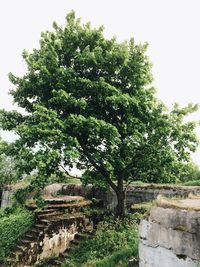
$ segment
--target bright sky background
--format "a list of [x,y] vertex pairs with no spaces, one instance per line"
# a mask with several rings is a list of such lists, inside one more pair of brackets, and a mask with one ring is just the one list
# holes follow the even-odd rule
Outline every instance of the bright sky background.
[[[200,6],[200,0],[92,0],[0,0],[0,7],[0,108],[13,109],[12,100],[8,93],[12,86],[8,81],[7,74],[11,72],[17,75],[23,74],[26,69],[21,56],[21,53],[24,48],[30,51],[34,48],[37,48],[41,31],[52,30],[52,22],[55,21],[59,24],[64,25],[66,14],[73,9],[83,22],[90,21],[93,26],[105,25],[105,37],[111,37],[115,35],[120,42],[133,36],[136,42],[149,42],[148,54],[153,64],[154,84],[158,92],[158,97],[162,99],[169,107],[175,102],[185,105],[190,102],[200,103]],[[193,156],[194,161],[200,165],[200,148],[197,153]],[[2,133],[2,137],[8,140],[12,140],[13,136],[7,133]],[[200,111],[193,117],[198,120],[200,117]],[[200,128],[197,132],[200,137]]]

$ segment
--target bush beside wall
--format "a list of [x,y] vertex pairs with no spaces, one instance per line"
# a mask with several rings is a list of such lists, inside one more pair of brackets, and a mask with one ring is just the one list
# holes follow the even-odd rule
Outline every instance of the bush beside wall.
[[32,225],[34,221],[34,217],[32,213],[24,209],[20,208],[16,208],[14,211],[6,209],[0,213],[0,262],[4,262],[9,253],[16,244],[17,242]]

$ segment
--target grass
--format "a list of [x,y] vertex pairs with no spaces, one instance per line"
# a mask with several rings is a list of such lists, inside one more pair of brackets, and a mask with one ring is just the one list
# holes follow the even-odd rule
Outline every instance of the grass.
[[74,178],[76,177],[72,178],[68,178],[67,180],[67,184],[82,184],[81,180],[78,178]]
[[149,213],[149,212],[151,208],[154,204],[154,201],[149,201],[151,202],[145,202],[134,204],[132,205],[130,210],[132,214],[133,213],[137,213],[135,212],[142,214]]
[[[185,209],[193,211],[200,211],[200,207],[196,201],[196,203],[194,202],[189,201],[186,199],[187,200],[179,199],[167,199],[167,198],[160,195],[157,198],[156,202],[157,206],[165,208],[181,209]],[[194,196],[193,199],[199,200],[199,198]],[[192,200],[192,197],[189,198]]]
[[[90,262],[85,265],[85,267],[109,267],[113,266],[118,267],[127,267],[128,261],[128,259],[132,257],[135,253],[134,249],[128,248],[124,248],[126,249],[122,249],[119,251],[115,252],[111,255],[104,258],[100,260],[98,260],[94,262]],[[138,261],[135,257],[135,262],[137,265]]]
[[128,258],[138,256],[138,234],[137,225],[134,219],[128,218],[122,221],[113,219],[108,219],[98,225],[97,230],[95,236],[91,239],[86,240],[81,242],[79,246],[74,248],[70,254],[70,258],[66,260],[62,267],[97,267],[118,266],[120,267],[127,266],[128,262]]
[[17,242],[23,235],[32,225],[34,221],[34,217],[32,213],[24,209],[20,208],[12,207],[14,208],[4,208],[6,209],[0,211],[0,262],[4,262],[9,253],[16,244]]
[[186,182],[182,185],[187,186],[200,186],[200,180],[192,180],[190,181]]

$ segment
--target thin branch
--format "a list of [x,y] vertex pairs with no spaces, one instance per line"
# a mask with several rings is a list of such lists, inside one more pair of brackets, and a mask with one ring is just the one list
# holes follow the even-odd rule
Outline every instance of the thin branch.
[[[143,150],[145,146],[144,144],[143,146],[139,147],[136,151],[134,157],[135,158],[142,156],[141,155],[142,152],[143,154]],[[135,165],[134,160],[133,160],[127,164],[126,167],[123,168],[122,173],[126,172],[127,171],[134,165]]]
[[74,178],[81,179],[81,177],[71,175],[66,169],[63,165],[60,164],[59,166],[64,170],[69,177]]
[[80,144],[84,154],[90,162],[96,169],[97,170],[102,174],[105,179],[114,191],[117,192],[118,190],[118,188],[111,179],[110,176],[109,172],[107,171],[103,165],[103,164],[100,165],[96,163],[96,162],[90,155],[87,151],[86,147],[80,142],[80,141],[79,139],[79,144]]
[[134,181],[130,180],[125,186],[124,192],[126,192],[128,188],[128,186]]

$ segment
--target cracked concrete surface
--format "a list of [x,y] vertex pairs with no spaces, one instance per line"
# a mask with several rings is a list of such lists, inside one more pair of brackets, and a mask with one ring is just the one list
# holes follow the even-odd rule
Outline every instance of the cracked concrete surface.
[[[142,220],[139,227],[140,235],[139,255],[140,257],[140,267],[200,267],[200,210],[200,199],[198,198],[195,200],[191,201],[191,199],[179,200],[175,204],[175,199],[171,201],[172,205],[170,207],[170,200],[162,201],[152,208],[148,220]],[[175,206],[180,204],[181,201],[181,208]],[[163,207],[162,203],[168,204]]]

